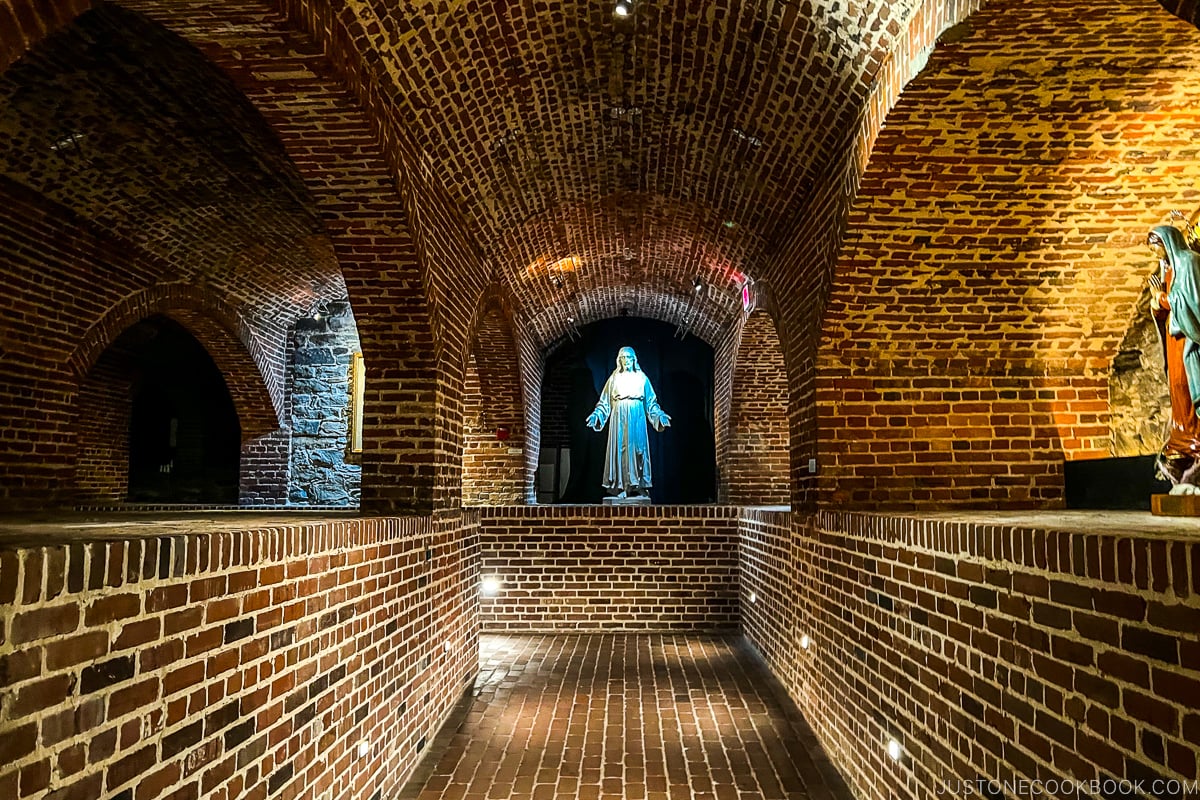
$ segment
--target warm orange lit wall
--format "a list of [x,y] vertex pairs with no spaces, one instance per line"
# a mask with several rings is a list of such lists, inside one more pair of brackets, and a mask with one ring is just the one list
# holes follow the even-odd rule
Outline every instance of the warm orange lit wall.
[[1060,2],[994,2],[970,18],[964,38],[937,46],[925,70],[906,87],[878,139],[852,210],[835,276],[819,354],[817,395],[822,497],[848,506],[1055,505],[1062,500],[1062,461],[1108,454],[1107,377],[1111,361],[1153,260],[1143,244],[1148,228],[1165,221],[1170,209],[1200,206],[1200,160],[1195,159],[1196,113],[1200,108],[1200,33],[1148,0],[1091,4],[1084,13],[1064,14]]

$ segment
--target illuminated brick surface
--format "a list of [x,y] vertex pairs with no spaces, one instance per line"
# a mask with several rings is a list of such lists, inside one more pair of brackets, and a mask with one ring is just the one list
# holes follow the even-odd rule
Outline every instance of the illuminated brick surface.
[[402,796],[411,800],[442,800],[495,797],[597,800],[601,798],[636,798],[640,800],[832,800],[850,797],[835,776],[831,778],[808,729],[779,694],[758,660],[736,638],[652,635],[543,636],[485,635],[482,639],[481,669],[466,718],[421,786],[410,786]]

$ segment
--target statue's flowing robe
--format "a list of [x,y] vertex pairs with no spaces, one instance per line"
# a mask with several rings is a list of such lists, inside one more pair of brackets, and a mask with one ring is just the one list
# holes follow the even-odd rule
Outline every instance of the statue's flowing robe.
[[658,403],[653,387],[642,371],[613,371],[601,392],[595,411],[601,426],[608,422],[609,430],[602,486],[611,492],[627,492],[631,489],[644,490],[652,486],[651,464],[648,443],[648,423],[661,431],[664,413]]
[[1200,404],[1200,256],[1188,249],[1179,231],[1170,225],[1153,229],[1163,243],[1171,267],[1163,277],[1170,309],[1155,309],[1155,318],[1164,347],[1171,403],[1171,430],[1164,448],[1164,455],[1171,457],[1187,456],[1193,458],[1200,456],[1200,419],[1197,415],[1197,408]]

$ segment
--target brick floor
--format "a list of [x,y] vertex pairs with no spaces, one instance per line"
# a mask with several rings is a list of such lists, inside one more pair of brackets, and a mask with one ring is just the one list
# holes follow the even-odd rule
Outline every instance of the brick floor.
[[618,798],[641,800],[773,800],[849,798],[794,706],[786,702],[770,674],[738,636],[642,634],[638,635],[483,635],[481,671],[472,696],[465,701],[460,725],[450,723],[402,796],[419,800],[548,800]]

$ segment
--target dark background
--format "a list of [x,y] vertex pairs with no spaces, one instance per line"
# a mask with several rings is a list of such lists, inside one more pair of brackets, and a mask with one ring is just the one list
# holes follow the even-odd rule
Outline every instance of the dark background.
[[[237,504],[240,451],[240,428],[236,410],[221,372],[201,344],[181,326],[166,317],[151,317],[122,334],[113,345],[122,352],[133,374],[130,441],[129,501],[137,502]],[[171,464],[170,472],[160,472],[160,465]],[[176,431],[173,444],[170,437],[173,420]]]
[[671,418],[671,427],[660,434],[651,428],[649,433],[653,486],[649,495],[656,504],[715,502],[715,449],[713,431],[713,348],[694,336],[677,337],[675,326],[644,318],[621,317],[595,322],[581,328],[578,339],[564,341],[548,356],[542,396],[543,447],[563,446],[571,448],[571,473],[560,503],[598,503],[607,495],[601,484],[608,429],[596,434],[584,422],[595,406],[602,388],[615,366],[618,349],[628,345],[636,351],[639,365],[652,384],[662,408]]

